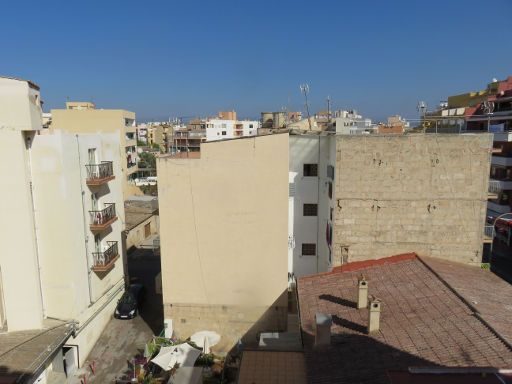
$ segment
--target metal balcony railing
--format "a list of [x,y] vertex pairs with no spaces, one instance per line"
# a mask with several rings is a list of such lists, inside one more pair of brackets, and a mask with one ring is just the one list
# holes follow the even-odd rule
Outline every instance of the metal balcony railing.
[[500,193],[502,189],[499,180],[494,180],[492,179],[489,181],[488,192],[494,194],[498,194]]
[[113,161],[103,161],[99,164],[86,164],[87,176],[87,181],[93,182],[95,181],[99,181],[103,179],[107,179],[113,177]]
[[103,271],[109,268],[110,264],[119,256],[118,249],[118,241],[106,241],[109,246],[104,252],[93,252],[93,270]]
[[114,203],[105,203],[106,207],[104,209],[100,210],[89,211],[90,215],[90,223],[91,227],[100,227],[105,225],[115,218],[116,218],[116,212]]

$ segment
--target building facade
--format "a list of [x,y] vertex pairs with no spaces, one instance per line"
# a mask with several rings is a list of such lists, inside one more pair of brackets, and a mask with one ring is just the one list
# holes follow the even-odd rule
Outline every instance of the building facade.
[[[287,300],[287,253],[288,136],[284,134],[202,143],[200,152],[190,153],[188,159],[180,154],[159,157],[157,161],[161,241],[162,282],[165,320],[179,338],[187,338],[196,331],[209,330],[219,332],[222,341],[213,350],[227,352],[239,342],[249,345],[257,344],[257,336],[262,331],[286,329]],[[282,154],[282,161],[274,162],[276,153]]]
[[494,232],[500,243],[504,243],[508,249],[504,252],[510,252],[512,248],[512,130],[512,75],[501,81],[495,79],[483,90],[450,96],[447,101],[437,110],[426,115],[424,124],[429,126],[430,130],[437,130],[442,132],[455,130],[473,132],[492,132],[494,142],[491,164],[489,188],[489,199],[487,207],[488,222],[492,225],[497,219],[498,229]]
[[131,195],[141,194],[141,191],[133,183],[137,175],[138,168],[137,166],[138,160],[135,113],[125,110],[103,109],[96,109],[94,104],[85,102],[66,102],[66,109],[53,109],[51,112],[52,119],[50,129],[56,130],[58,129],[73,133],[101,133],[116,132],[119,136],[120,147],[119,148],[120,155],[124,160],[121,166],[123,174],[123,193],[126,198]]
[[174,130],[174,143],[171,149],[171,153],[180,152],[198,152],[200,149],[200,144],[207,141],[212,141],[257,135],[260,127],[260,122],[255,120],[236,120],[236,111],[230,111],[226,112],[220,112],[217,118],[198,119],[192,119],[186,127],[176,127]]
[[[118,299],[124,291],[124,252],[121,235],[124,223],[122,179],[120,145],[118,133],[103,133],[73,134],[65,131],[42,129],[39,89],[29,82],[2,78],[0,82],[0,140],[3,172],[10,175],[0,191],[3,211],[1,238],[7,249],[0,256],[0,293],[1,323],[8,333],[45,330],[49,321],[70,325],[73,331],[41,366],[63,370],[66,363],[68,374],[83,363],[111,317]],[[14,115],[9,111],[19,107]]]

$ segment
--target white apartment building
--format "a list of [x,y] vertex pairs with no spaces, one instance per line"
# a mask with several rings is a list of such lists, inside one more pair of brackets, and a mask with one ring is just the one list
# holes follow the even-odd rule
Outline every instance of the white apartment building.
[[372,120],[368,118],[364,118],[354,110],[339,110],[334,112],[334,116],[332,119],[332,125],[329,130],[334,131],[339,134],[349,135],[358,134],[368,134],[376,132],[376,126],[372,124]]
[[289,135],[289,206],[288,213],[289,217],[288,234],[289,238],[288,261],[289,273],[293,273],[297,277],[330,270],[332,261],[332,246],[333,214],[335,205],[334,174],[336,154],[336,143],[331,137],[319,134]]
[[260,126],[260,121],[240,120],[208,119],[205,124],[207,141],[212,141],[245,136],[253,136],[257,135],[257,131]]
[[[43,382],[51,371],[70,374],[83,363],[111,317],[118,299],[124,291],[124,251],[121,238],[124,222],[123,191],[119,132],[74,134],[59,130],[43,130],[39,88],[31,82],[16,79],[0,78],[0,136],[1,170],[5,176],[0,191],[0,201],[2,213],[0,236],[4,248],[0,255],[0,343],[22,338],[27,333],[33,335],[30,340],[48,336],[50,331],[62,330],[50,344],[34,356],[35,365],[24,370]],[[10,359],[7,353],[5,363],[0,355],[0,364],[16,371],[16,358]]]

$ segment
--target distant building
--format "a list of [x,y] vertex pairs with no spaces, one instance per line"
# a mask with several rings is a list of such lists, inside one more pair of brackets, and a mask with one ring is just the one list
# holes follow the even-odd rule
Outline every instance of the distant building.
[[387,124],[381,124],[383,123],[378,124],[376,133],[383,134],[403,134],[410,126],[409,122],[408,122],[399,115],[394,115],[387,118]]
[[492,224],[499,217],[503,217],[498,221],[499,227],[496,232],[497,242],[509,247],[503,252],[512,252],[512,99],[512,75],[504,80],[490,82],[484,90],[449,96],[447,103],[435,111],[427,114],[423,120],[423,125],[427,127],[427,131],[449,132],[454,130],[471,132],[478,131],[488,131],[492,133],[494,140],[491,164],[491,179],[489,185],[489,194],[488,211],[489,223]]
[[365,118],[354,110],[338,110],[334,112],[328,130],[333,131],[339,134],[347,135],[366,134],[375,133],[377,127],[373,125],[371,119]]
[[302,112],[296,112],[280,111],[278,112],[261,112],[261,128],[269,128],[273,129],[286,128],[290,124],[298,122],[302,119]]
[[0,77],[0,147],[2,172],[7,175],[0,190],[0,198],[2,214],[0,237],[4,248],[0,256],[0,357],[1,375],[5,372],[24,376],[15,382],[43,382],[51,371],[65,381],[65,372],[70,375],[85,362],[87,356],[111,317],[118,300],[124,290],[124,249],[121,235],[124,221],[123,196],[123,167],[125,159],[120,157],[120,140],[118,132],[71,133],[57,129],[43,129],[39,87],[31,82]]
[[121,167],[123,174],[122,178],[123,184],[123,191],[125,198],[134,194],[141,194],[141,191],[133,185],[138,169],[137,165],[138,161],[136,134],[135,113],[126,110],[104,109],[97,109],[93,103],[87,102],[66,102],[66,109],[52,109],[50,130],[61,130],[73,133],[98,133],[117,132],[120,140],[120,150],[125,159]]
[[259,121],[247,120],[236,120],[236,111],[230,111],[228,112],[219,112],[219,116],[215,118],[199,119],[194,119],[189,122],[186,127],[175,127],[174,130],[173,144],[170,151],[171,153],[180,152],[199,152],[201,143],[208,141],[212,141],[257,135],[260,125]]

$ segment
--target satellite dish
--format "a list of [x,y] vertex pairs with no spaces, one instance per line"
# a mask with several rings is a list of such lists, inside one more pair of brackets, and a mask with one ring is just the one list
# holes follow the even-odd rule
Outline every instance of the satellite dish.
[[492,78],[492,83],[498,82],[499,81],[495,78]]

